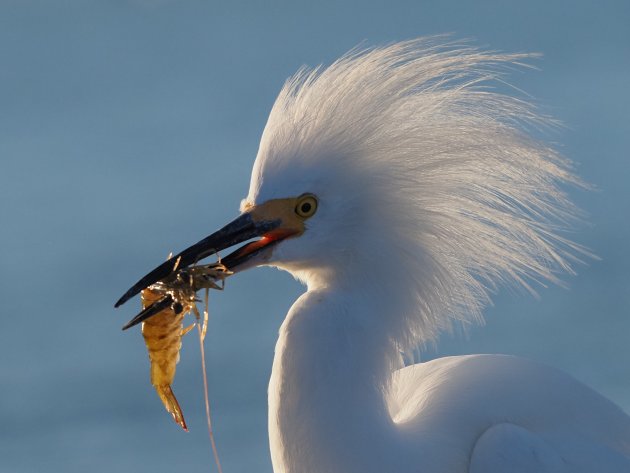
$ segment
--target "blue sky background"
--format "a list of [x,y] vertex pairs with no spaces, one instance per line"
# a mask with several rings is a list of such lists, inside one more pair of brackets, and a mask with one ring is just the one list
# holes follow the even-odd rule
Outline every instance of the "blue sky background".
[[[599,187],[595,192],[574,192],[575,199],[591,216],[573,237],[602,257],[566,280],[570,288],[542,289],[539,300],[503,289],[487,313],[487,326],[471,330],[467,336],[443,336],[437,348],[424,352],[423,357],[475,352],[510,353],[541,360],[568,371],[630,410],[630,169],[628,153],[630,146],[630,5],[628,1],[352,1],[233,2],[145,0],[0,0],[0,293],[2,297],[0,331],[0,472],[214,471],[205,429],[198,346],[193,334],[186,339],[174,386],[191,431],[185,435],[170,419],[150,385],[147,357],[139,329],[123,333],[119,329],[138,309],[137,299],[115,312],[112,305],[125,289],[170,252],[182,249],[234,217],[249,183],[249,174],[265,119],[283,81],[303,64],[328,63],[358,43],[377,44],[450,31],[457,38],[474,38],[477,45],[512,52],[541,52],[540,71],[517,72],[510,78],[567,125],[551,138],[563,152],[577,162],[580,176]],[[286,274],[261,268],[230,280],[226,293],[212,295],[212,318],[206,346],[215,429],[225,472],[271,472],[266,429],[266,389],[277,330],[289,305],[303,289]]]

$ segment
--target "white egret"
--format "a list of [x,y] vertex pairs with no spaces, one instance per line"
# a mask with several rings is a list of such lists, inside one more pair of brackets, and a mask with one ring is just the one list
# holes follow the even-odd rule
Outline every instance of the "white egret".
[[[301,71],[286,83],[270,113],[253,170],[249,192],[238,219],[180,254],[179,265],[189,265],[211,253],[258,236],[222,261],[235,272],[261,264],[285,269],[305,284],[308,290],[294,303],[280,329],[269,387],[269,434],[272,460],[275,473],[383,473],[630,472],[630,418],[616,405],[560,371],[515,357],[492,355],[450,357],[403,367],[400,354],[432,340],[455,323],[478,321],[496,283],[528,286],[528,281],[557,281],[559,272],[567,272],[582,250],[557,234],[575,212],[561,185],[577,182],[567,161],[534,136],[536,127],[547,122],[530,104],[488,88],[488,84],[501,77],[501,70],[523,60],[526,56],[483,52],[467,46],[442,45],[432,39],[411,41],[363,51],[353,51],[326,68]],[[170,262],[153,271],[126,294],[121,302],[172,270]]]

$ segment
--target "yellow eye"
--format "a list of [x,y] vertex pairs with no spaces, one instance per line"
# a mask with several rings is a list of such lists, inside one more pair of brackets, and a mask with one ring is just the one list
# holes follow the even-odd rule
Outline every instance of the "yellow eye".
[[309,218],[314,215],[317,209],[318,203],[317,199],[314,195],[310,194],[305,194],[298,198],[297,203],[295,209],[296,214],[301,217],[305,219]]

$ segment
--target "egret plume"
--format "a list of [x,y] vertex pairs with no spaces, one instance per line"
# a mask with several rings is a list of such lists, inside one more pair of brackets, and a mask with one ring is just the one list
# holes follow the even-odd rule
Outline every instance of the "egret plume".
[[[440,44],[437,38],[404,42],[378,48],[352,51],[326,68],[303,69],[287,81],[275,102],[262,137],[247,201],[254,202],[273,198],[276,187],[286,191],[286,182],[296,181],[296,186],[332,184],[361,199],[378,194],[370,209],[387,221],[388,241],[395,242],[407,269],[405,282],[415,293],[414,313],[406,316],[396,337],[405,348],[434,339],[440,330],[451,328],[453,322],[480,321],[480,310],[490,301],[489,294],[498,282],[517,285],[533,291],[531,282],[558,282],[558,272],[572,272],[571,264],[583,250],[559,234],[577,212],[561,186],[566,183],[581,184],[572,172],[570,163],[535,135],[554,121],[538,112],[531,103],[496,91],[506,70],[523,64],[531,55],[485,52],[466,45]],[[380,255],[379,244],[373,241],[373,254]],[[293,271],[308,282],[310,275]]]

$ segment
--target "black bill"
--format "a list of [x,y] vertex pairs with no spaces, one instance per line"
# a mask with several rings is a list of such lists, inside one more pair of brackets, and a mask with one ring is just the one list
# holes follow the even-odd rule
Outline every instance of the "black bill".
[[[248,240],[262,236],[278,228],[281,224],[281,220],[271,220],[255,221],[250,213],[245,213],[214,233],[186,249],[160,265],[143,277],[135,284],[116,302],[115,307],[119,307],[144,289],[167,277],[177,270],[187,267],[217,252]],[[222,260],[223,264],[230,270],[244,263],[275,241],[271,239],[263,245],[260,241],[252,242],[240,248]],[[133,321],[140,317],[142,312]],[[149,309],[153,310],[153,304]]]
[[174,302],[173,298],[170,295],[166,295],[165,297],[147,307],[122,327],[123,331],[128,329],[138,324],[164,310],[171,306]]

